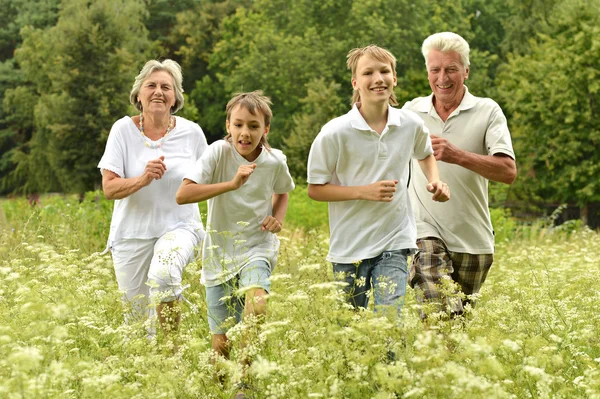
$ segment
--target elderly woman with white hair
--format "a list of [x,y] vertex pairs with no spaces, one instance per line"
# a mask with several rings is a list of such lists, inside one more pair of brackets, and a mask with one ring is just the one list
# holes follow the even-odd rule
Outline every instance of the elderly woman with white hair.
[[[135,80],[130,95],[130,101],[140,113],[134,116],[126,116],[116,121],[111,129],[104,154],[98,166],[102,174],[102,186],[106,198],[115,200],[107,247],[111,250],[118,287],[124,294],[124,300],[131,304],[131,310],[125,315],[126,322],[147,320],[157,313],[162,328],[166,331],[177,330],[180,318],[179,302],[182,298],[182,274],[186,265],[195,258],[196,250],[205,234],[197,204],[179,206],[176,202],[175,195],[185,173],[196,161],[207,147],[205,135],[199,125],[174,114],[182,108],[184,103],[181,68],[174,60],[152,61],[146,63]],[[154,329],[151,325],[148,330],[153,333]]]

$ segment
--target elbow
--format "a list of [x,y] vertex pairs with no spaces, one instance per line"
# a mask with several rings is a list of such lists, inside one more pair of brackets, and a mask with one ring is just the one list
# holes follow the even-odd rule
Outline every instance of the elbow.
[[505,183],[508,185],[512,185],[516,180],[516,176],[517,177],[516,173],[513,174],[509,177]]
[[308,195],[312,200],[319,201],[318,189],[317,189],[316,185],[312,184],[309,184],[308,186],[307,193]]
[[506,174],[503,183],[510,185],[512,185],[516,180],[517,176],[517,172],[516,165],[513,164],[512,166]]
[[187,204],[185,197],[184,197],[182,192],[181,194],[181,190],[178,190],[176,194],[176,198],[175,198],[178,205],[182,205]]
[[111,191],[104,189],[103,190],[104,195],[107,200],[112,200],[119,199],[115,197],[114,193],[111,192]]

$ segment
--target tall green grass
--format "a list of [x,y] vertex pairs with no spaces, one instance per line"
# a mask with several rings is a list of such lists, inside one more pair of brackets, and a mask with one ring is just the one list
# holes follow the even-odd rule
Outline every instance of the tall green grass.
[[[600,235],[585,228],[555,228],[547,222],[526,226],[514,225],[504,213],[506,239],[499,241],[494,265],[480,295],[479,304],[464,321],[438,321],[425,328],[419,318],[413,291],[409,288],[401,322],[370,311],[350,311],[332,280],[331,266],[324,260],[328,246],[328,232],[316,223],[308,230],[292,228],[294,218],[286,220],[278,266],[274,271],[267,319],[256,342],[246,348],[255,359],[248,373],[255,398],[600,398],[600,312]],[[190,264],[183,275],[187,298],[198,307],[198,312],[185,303],[177,350],[169,340],[148,341],[142,325],[123,326],[123,312],[110,257],[93,254],[105,244],[111,205],[92,193],[81,204],[71,198],[42,198],[41,206],[32,208],[23,200],[2,201],[5,218],[0,223],[0,398],[227,398],[233,393],[231,385],[241,373],[238,362],[242,324],[228,334],[235,345],[231,360],[212,366],[203,287],[199,284],[200,262]],[[225,385],[219,385],[213,377],[218,369],[225,375]],[[388,358],[389,350],[396,353],[395,361]]]

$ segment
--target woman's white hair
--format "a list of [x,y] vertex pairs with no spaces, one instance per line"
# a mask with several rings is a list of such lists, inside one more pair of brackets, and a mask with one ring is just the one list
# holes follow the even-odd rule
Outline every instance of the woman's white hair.
[[424,40],[422,47],[422,53],[425,59],[426,67],[429,52],[432,50],[436,50],[445,53],[453,51],[457,52],[460,56],[462,64],[466,68],[470,66],[469,56],[470,48],[466,40],[456,33],[450,32],[440,32],[431,35]]
[[135,106],[138,111],[142,112],[142,104],[137,98],[143,82],[147,79],[149,75],[156,71],[166,71],[173,77],[176,102],[171,109],[171,114],[174,114],[182,108],[184,104],[184,100],[182,82],[183,79],[180,65],[175,61],[170,59],[166,59],[162,61],[152,60],[147,62],[135,79],[130,95],[130,102]]

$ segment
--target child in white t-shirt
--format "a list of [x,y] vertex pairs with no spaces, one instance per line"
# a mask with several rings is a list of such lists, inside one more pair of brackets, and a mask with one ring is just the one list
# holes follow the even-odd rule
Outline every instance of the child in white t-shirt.
[[407,256],[416,249],[416,228],[407,189],[410,176],[409,163],[413,157],[419,160],[419,164],[428,181],[427,190],[433,194],[432,199],[439,202],[448,201],[450,193],[447,185],[440,181],[428,131],[419,117],[412,112],[393,108],[397,103],[393,90],[397,83],[395,68],[397,60],[388,50],[371,45],[349,51],[347,67],[351,70],[354,93],[351,112],[327,122],[313,142],[308,159],[308,194],[313,200],[329,202],[330,236],[330,248],[327,260],[332,262],[336,278],[348,283],[346,290],[351,304],[356,307],[368,307],[369,289],[374,288],[375,309],[385,306],[394,306],[400,316],[406,289],[407,271]]
[[[210,145],[191,172],[187,173],[176,197],[178,204],[184,204],[208,200],[207,234],[203,246],[203,259],[202,282],[206,286],[209,326],[213,335],[212,346],[214,351],[227,357],[229,350],[225,333],[230,326],[224,323],[230,316],[234,316],[238,322],[247,315],[264,316],[266,309],[265,295],[271,290],[269,278],[277,259],[279,241],[276,235],[281,230],[288,203],[288,193],[294,189],[294,183],[290,175],[284,154],[280,151],[269,147],[267,141],[271,117],[270,100],[259,91],[237,94],[227,105],[226,138]],[[248,288],[244,298],[236,298],[235,290]]]

